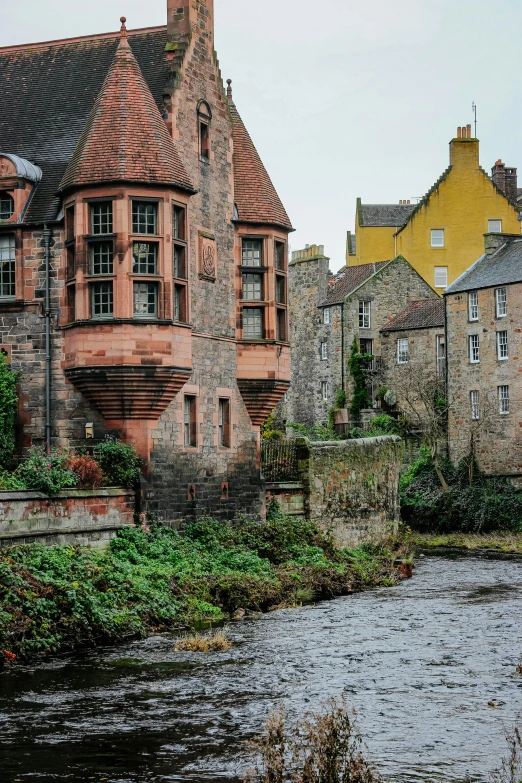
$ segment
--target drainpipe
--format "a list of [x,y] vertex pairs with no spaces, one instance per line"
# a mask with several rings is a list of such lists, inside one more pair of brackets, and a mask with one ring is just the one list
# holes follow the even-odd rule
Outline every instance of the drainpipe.
[[50,334],[51,320],[50,293],[50,246],[52,235],[52,230],[45,225],[43,232],[44,247],[45,269],[45,411],[46,415],[45,424],[45,432],[46,450],[50,453],[51,445],[51,338]]

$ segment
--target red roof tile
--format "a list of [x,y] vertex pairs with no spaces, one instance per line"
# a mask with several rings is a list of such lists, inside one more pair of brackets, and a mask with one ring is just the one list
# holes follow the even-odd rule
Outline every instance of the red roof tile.
[[108,73],[60,185],[60,190],[72,187],[103,182],[120,181],[167,184],[193,190],[192,184],[128,42],[124,34],[117,50]]
[[230,107],[233,129],[234,157],[235,202],[237,207],[239,220],[243,222],[262,224],[273,224],[292,230],[292,225],[284,207],[266,170],[233,101],[230,99]]

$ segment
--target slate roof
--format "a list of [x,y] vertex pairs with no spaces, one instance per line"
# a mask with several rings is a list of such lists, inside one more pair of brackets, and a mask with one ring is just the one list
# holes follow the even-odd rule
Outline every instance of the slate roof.
[[398,331],[439,327],[444,327],[444,301],[439,298],[437,299],[427,299],[411,302],[407,306],[404,310],[388,322],[386,326],[381,329],[381,332]]
[[445,295],[462,292],[471,291],[479,289],[507,285],[518,282],[522,282],[522,238],[509,239],[496,251],[492,255],[485,254],[480,258],[474,264],[446,289]]
[[168,130],[128,43],[126,35],[124,31],[112,63],[60,185],[60,190],[96,183],[121,181],[147,183],[163,183],[193,190],[191,182]]
[[[60,41],[0,49],[0,150],[24,157],[42,168],[43,176],[26,216],[26,222],[52,221],[56,218],[60,203],[56,192],[88,119],[112,62],[120,37],[119,33],[70,41]],[[166,26],[150,30],[129,32],[129,40],[136,59],[157,105],[161,106],[164,86],[168,76],[168,68],[164,54],[167,37]]]
[[350,256],[356,256],[356,237],[355,233],[349,232],[347,234],[347,251]]
[[359,213],[359,225],[366,227],[388,227],[397,228],[403,226],[407,221],[409,216],[414,209],[416,205],[378,204],[363,204],[359,203],[358,207]]
[[235,201],[237,208],[239,221],[258,224],[262,223],[278,225],[288,229],[292,229],[292,224],[246,128],[233,101],[230,96],[229,101],[233,130],[234,154]]
[[323,307],[342,303],[346,297],[378,271],[391,262],[389,261],[347,267],[344,272],[339,273],[333,278],[338,280],[330,286],[326,299],[318,306]]

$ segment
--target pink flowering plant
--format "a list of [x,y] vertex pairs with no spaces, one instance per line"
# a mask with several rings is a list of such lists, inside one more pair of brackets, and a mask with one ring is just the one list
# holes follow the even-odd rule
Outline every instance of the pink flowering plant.
[[27,489],[40,491],[48,495],[58,494],[62,489],[75,487],[79,480],[79,476],[69,469],[70,456],[62,450],[53,449],[48,453],[43,449],[34,447],[29,450],[27,459],[19,465],[14,473]]

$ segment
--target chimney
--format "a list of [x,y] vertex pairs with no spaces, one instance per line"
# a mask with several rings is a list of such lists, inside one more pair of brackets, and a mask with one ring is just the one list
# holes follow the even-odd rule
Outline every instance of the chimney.
[[479,141],[471,137],[471,125],[457,127],[457,135],[450,143],[450,165],[454,167],[459,166],[465,166],[469,168],[475,169],[479,168]]
[[494,183],[511,202],[516,203],[518,195],[517,168],[506,168],[505,164],[499,159],[492,168],[492,179]]
[[190,38],[193,33],[198,32],[209,39],[210,48],[213,49],[214,35],[214,0],[167,0],[167,28],[169,41],[177,41]]

